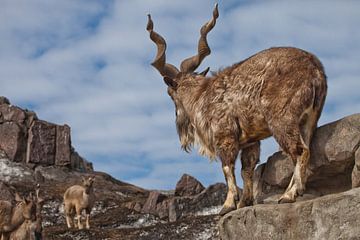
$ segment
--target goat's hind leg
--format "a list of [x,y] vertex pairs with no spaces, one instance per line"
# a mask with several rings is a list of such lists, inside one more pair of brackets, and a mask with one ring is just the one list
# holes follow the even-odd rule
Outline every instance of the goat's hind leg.
[[298,195],[302,195],[305,190],[306,176],[306,169],[308,164],[310,152],[309,147],[304,141],[300,131],[300,127],[296,122],[291,124],[287,124],[284,129],[284,126],[274,129],[273,130],[273,135],[274,137],[282,148],[292,159],[295,164],[294,172],[291,180],[285,192],[279,200],[279,203],[295,202]]
[[241,208],[247,206],[253,205],[254,198],[253,195],[253,180],[254,170],[256,165],[259,161],[260,153],[260,142],[257,142],[248,147],[243,149],[241,153],[241,161],[242,165],[241,174],[244,182],[243,193],[240,202],[238,203],[237,208]]

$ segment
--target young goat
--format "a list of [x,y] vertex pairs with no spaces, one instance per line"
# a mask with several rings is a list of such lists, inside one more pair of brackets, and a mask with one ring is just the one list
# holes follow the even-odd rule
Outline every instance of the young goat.
[[36,205],[32,198],[20,198],[16,192],[15,199],[18,203],[14,206],[10,201],[0,201],[0,230],[1,240],[5,240],[9,239],[10,233],[16,229],[26,221],[35,221],[36,215]]
[[35,212],[36,216],[36,220],[27,219],[15,230],[10,234],[10,240],[41,240],[42,238],[42,217],[41,212],[43,205],[44,199],[43,199],[39,197],[40,186],[41,185],[37,184],[36,189],[36,198],[32,200],[34,200],[36,204],[36,210]]
[[[324,104],[327,91],[326,76],[322,65],[318,58],[312,54],[301,49],[290,47],[277,47],[264,50],[238,63],[219,71],[211,77],[205,77],[207,70],[201,73],[194,72],[206,56],[211,53],[206,38],[209,31],[214,27],[219,14],[216,4],[213,14],[213,18],[202,27],[200,31],[201,36],[198,45],[198,54],[183,61],[180,66],[180,70],[173,65],[167,63],[165,54],[166,44],[165,39],[153,30],[154,25],[149,14],[147,27],[151,40],[158,46],[157,55],[152,65],[159,71],[168,87],[168,93],[174,102],[176,111],[176,125],[182,148],[188,152],[194,144],[200,145],[200,153],[213,159],[220,158],[228,189],[227,197],[220,214],[223,215],[232,210],[253,204],[253,176],[255,166],[259,160],[260,148],[260,140],[273,136],[285,153],[291,157],[295,166],[294,173],[286,191],[280,198],[278,202],[294,202],[297,196],[304,193],[307,176],[306,169],[308,165],[310,154],[309,146]],[[241,174],[244,181],[244,189],[240,202],[234,173],[235,163],[240,151],[242,167]]]
[[[81,215],[84,208],[86,212],[86,228],[89,229],[90,227],[89,221],[90,215],[91,210],[94,204],[95,198],[93,191],[93,187],[94,177],[89,177],[88,179],[82,178],[83,186],[77,185],[72,186],[65,191],[64,198],[64,210],[67,224],[68,228],[71,228],[73,224],[73,219],[76,211],[77,219],[77,224],[79,229],[83,229],[83,226],[81,222]],[[73,225],[76,227],[76,224]]]

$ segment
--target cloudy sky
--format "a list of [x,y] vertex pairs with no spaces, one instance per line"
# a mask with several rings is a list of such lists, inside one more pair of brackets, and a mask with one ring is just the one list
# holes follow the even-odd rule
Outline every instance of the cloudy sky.
[[[36,111],[40,118],[60,124],[69,124],[72,129],[72,142],[80,154],[94,163],[95,169],[107,172],[120,179],[146,188],[172,189],[183,173],[190,173],[206,185],[224,180],[219,162],[212,163],[194,153],[188,154],[181,151],[174,123],[175,117],[173,104],[166,92],[166,87],[157,71],[150,66],[156,52],[156,47],[150,40],[145,29],[147,20],[146,14],[151,13],[155,24],[155,30],[164,36],[168,43],[167,60],[178,66],[181,61],[195,53],[201,25],[210,19],[215,1],[151,0],[94,1],[90,0],[0,0],[0,94],[8,97],[13,104]],[[263,49],[275,46],[295,46],[309,51],[318,56],[325,66],[329,87],[327,100],[320,124],[327,123],[353,113],[360,112],[360,1],[240,1],[219,1],[220,16],[216,26],[207,37],[212,53],[198,69],[205,69],[208,65],[214,71],[243,59]],[[262,162],[278,148],[272,139],[262,142]],[[239,175],[240,163],[236,169]]]

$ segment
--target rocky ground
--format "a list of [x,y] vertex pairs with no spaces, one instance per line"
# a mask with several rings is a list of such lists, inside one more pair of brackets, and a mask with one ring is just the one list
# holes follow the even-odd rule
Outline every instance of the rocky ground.
[[[131,239],[218,239],[217,223],[220,218],[216,214],[219,208],[214,201],[216,194],[224,197],[225,189],[222,184],[217,184],[192,195],[184,196],[175,196],[174,191],[165,195],[159,192],[150,191],[119,181],[104,173],[97,172],[87,173],[74,172],[64,168],[52,167],[43,167],[33,170],[21,164],[12,162],[4,158],[0,160],[1,172],[6,174],[0,175],[0,179],[5,180],[0,184],[1,194],[0,199],[12,200],[16,191],[25,196],[34,190],[36,183],[40,182],[40,196],[46,200],[42,210],[43,220],[43,233],[44,239]],[[67,187],[77,184],[81,184],[81,176],[91,176],[95,176],[94,189],[96,201],[91,218],[91,230],[67,229],[63,212],[63,204],[62,197]],[[183,207],[173,210],[178,217],[170,222],[168,215],[160,212],[169,211],[168,207],[159,208],[159,206],[168,206],[164,202],[178,202],[177,206],[181,206],[182,202],[188,204],[187,209]],[[151,196],[157,195],[156,200]]]

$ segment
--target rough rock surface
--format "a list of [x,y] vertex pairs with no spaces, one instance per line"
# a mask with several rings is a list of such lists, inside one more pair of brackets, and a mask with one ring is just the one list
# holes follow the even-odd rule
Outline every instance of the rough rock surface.
[[[163,194],[157,191],[151,191],[141,211],[143,213],[150,213],[162,219],[174,222],[180,219],[186,218],[187,216],[216,214],[220,211],[221,207],[225,200],[227,191],[226,185],[222,183],[218,183],[210,186],[208,188],[204,189],[199,193],[195,195],[178,196],[176,193],[176,189],[174,194],[170,193]],[[189,178],[194,184],[191,186],[196,186],[203,185],[198,180],[191,176],[184,174],[178,183],[183,182],[185,178]],[[131,209],[135,208],[136,205],[132,204],[127,206]]]
[[190,196],[198,194],[205,189],[203,185],[198,180],[191,176],[187,174],[184,174],[178,182],[177,182],[175,190],[175,196]]
[[[7,159],[1,159],[0,164],[0,189],[1,197],[9,200],[13,199],[15,188],[23,197],[34,191],[36,183],[40,182],[40,196],[46,200],[42,211],[43,219],[43,239],[69,240],[78,239],[146,239],[192,239],[203,240],[218,239],[217,223],[220,218],[215,215],[219,208],[206,208],[201,205],[205,202],[207,192],[211,192],[212,196],[224,194],[215,192],[224,190],[224,184],[217,184],[200,193],[196,198],[186,197],[194,210],[187,209],[187,215],[182,213],[181,209],[177,209],[178,217],[175,218],[176,222],[169,222],[166,218],[159,216],[159,207],[169,203],[166,199],[183,198],[174,196],[173,191],[169,193],[151,192],[141,188],[119,181],[104,173],[94,171],[91,175],[95,175],[94,190],[96,201],[91,216],[91,230],[85,230],[67,229],[63,212],[62,196],[67,188],[75,184],[81,184],[81,176],[90,176],[91,173],[81,173],[65,167],[49,166],[38,166],[34,169],[29,168],[23,163],[15,163]],[[152,214],[141,212],[150,198],[157,204],[149,203],[157,211]],[[167,209],[166,216],[170,210],[163,206],[162,210]],[[203,211],[198,213],[195,209],[199,209]]]
[[45,121],[37,120],[32,125],[29,130],[28,144],[27,149],[27,155],[26,162],[31,163],[43,165],[54,165],[55,161],[55,155],[56,151],[55,147],[56,143],[56,126]]
[[262,204],[237,210],[226,215],[220,220],[219,225],[221,240],[254,239],[268,240],[279,239],[305,240],[310,239],[359,239],[360,233],[360,216],[360,188],[356,188],[343,193],[333,194],[307,201],[290,204]]
[[4,151],[7,156],[10,160],[20,162],[24,162],[25,160],[26,145],[25,134],[21,128],[17,123],[13,122],[5,122],[1,124],[0,125],[0,149]]
[[71,145],[70,132],[70,128],[67,124],[63,126],[56,126],[56,148],[55,161],[55,165],[60,166],[70,166],[71,164]]
[[[325,125],[318,128],[313,138],[311,146],[311,156],[309,164],[307,188],[306,193],[311,194],[315,196],[344,191],[360,185],[360,114],[355,114]],[[277,152],[269,158],[267,162],[261,165],[256,169],[254,191],[256,194],[256,202],[261,203],[265,199],[277,194],[283,193],[289,182],[293,173],[294,166],[292,160],[281,152]]]
[[9,100],[5,97],[0,97],[0,150],[4,152],[8,159],[15,162],[23,162],[33,166],[65,166],[69,168],[84,172],[89,172],[93,171],[92,164],[81,157],[74,149],[71,145],[70,127],[66,125],[59,125],[47,122],[42,120],[38,120],[37,116],[34,112],[11,105]]

